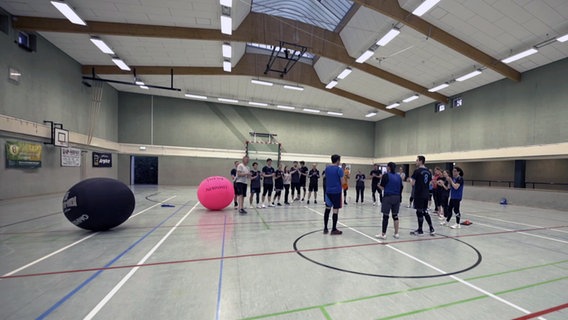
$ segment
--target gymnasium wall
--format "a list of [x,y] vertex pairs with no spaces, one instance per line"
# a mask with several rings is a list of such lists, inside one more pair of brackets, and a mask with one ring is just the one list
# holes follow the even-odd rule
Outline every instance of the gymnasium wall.
[[317,154],[329,155],[336,153],[357,157],[370,157],[373,153],[373,144],[374,124],[370,122],[329,117],[325,117],[289,112],[222,104],[212,102],[143,95],[121,92],[119,96],[119,143],[150,144],[172,146],[229,149],[242,149],[244,154],[245,140],[252,140],[248,132],[273,133],[277,134],[276,139],[282,143],[283,152],[288,153]]
[[445,112],[434,113],[434,103],[407,112],[405,118],[393,117],[377,122],[375,128],[375,147],[374,156],[378,158],[422,154],[427,155],[448,152],[456,152],[547,144],[564,143],[568,140],[568,83],[566,79],[568,72],[568,58],[525,73],[520,83],[505,79],[462,94],[464,106],[454,109],[448,108]]
[[[83,147],[86,166],[69,168],[60,166],[60,149],[46,144],[43,149],[42,167],[38,169],[6,169],[4,147],[6,140],[26,141],[43,143],[49,140],[35,135],[35,130],[44,129],[43,121],[48,120],[63,124],[65,129],[87,135],[89,126],[92,89],[82,84],[80,64],[75,61],[41,37],[37,36],[37,52],[26,52],[14,43],[15,35],[12,31],[10,35],[0,32],[0,116],[6,124],[12,117],[25,120],[29,128],[29,134],[16,134],[0,130],[0,145],[2,149],[0,157],[0,200],[10,198],[51,193],[63,192],[83,178],[94,176],[102,176],[117,177],[117,167],[105,169],[90,166],[91,149]],[[93,136],[117,142],[118,128],[117,114],[118,96],[116,90],[104,84],[101,108]],[[8,78],[9,68],[16,68],[22,73],[21,80],[18,84]]]

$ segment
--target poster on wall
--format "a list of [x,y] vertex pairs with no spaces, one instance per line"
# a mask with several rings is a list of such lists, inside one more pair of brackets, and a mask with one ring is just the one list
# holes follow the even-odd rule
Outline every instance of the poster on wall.
[[93,163],[93,167],[108,167],[108,168],[112,167],[112,154],[110,153],[104,153],[94,152],[92,153]]
[[25,142],[19,141],[6,141],[5,145],[6,155],[6,168],[32,168],[32,169],[41,167],[42,149],[42,144]]
[[61,148],[61,166],[64,167],[79,167],[81,163],[81,151],[80,149],[70,148]]

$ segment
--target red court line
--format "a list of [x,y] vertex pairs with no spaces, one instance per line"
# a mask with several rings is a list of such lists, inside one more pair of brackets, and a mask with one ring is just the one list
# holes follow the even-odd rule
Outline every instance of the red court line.
[[[264,252],[229,256],[219,257],[213,257],[192,259],[182,260],[166,261],[151,263],[128,265],[94,268],[78,269],[57,271],[38,273],[16,275],[4,276],[0,276],[0,280],[4,279],[21,278],[41,276],[87,272],[99,271],[103,270],[126,269],[130,268],[180,264],[188,263],[214,261],[224,259],[234,259],[252,257],[256,257],[296,253],[296,250],[286,250],[284,251]],[[328,247],[322,247],[297,250],[300,252],[313,252],[331,250],[352,248],[405,243],[442,240],[458,238],[495,235],[500,234],[506,234],[522,232],[562,228],[568,227],[568,226],[558,226],[556,227],[548,227],[527,229],[507,231],[502,231],[465,235],[451,236],[433,237],[413,238],[413,239],[379,243],[378,242]]]
[[535,318],[540,316],[543,315],[558,311],[563,309],[568,308],[568,302],[564,304],[560,305],[547,309],[532,313],[521,317],[515,318],[512,320],[526,320]]

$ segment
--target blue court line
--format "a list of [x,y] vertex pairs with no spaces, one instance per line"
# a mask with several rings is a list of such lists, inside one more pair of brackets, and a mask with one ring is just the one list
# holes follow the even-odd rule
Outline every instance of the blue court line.
[[35,319],[37,320],[44,319],[69,299],[75,294],[97,277],[104,271],[104,268],[108,268],[136,246],[152,233],[156,230],[167,221],[175,215],[191,201],[189,201],[175,211],[156,226],[135,242],[124,251],[117,256],[101,268],[103,268],[92,275],[78,286],[62,298],[47,310]]
[[217,305],[216,316],[216,320],[219,320],[220,318],[221,296],[223,268],[224,262],[224,249],[225,245],[226,227],[226,222],[227,218],[225,214],[224,221],[224,226],[223,233],[222,246],[220,263],[219,282],[218,286]]

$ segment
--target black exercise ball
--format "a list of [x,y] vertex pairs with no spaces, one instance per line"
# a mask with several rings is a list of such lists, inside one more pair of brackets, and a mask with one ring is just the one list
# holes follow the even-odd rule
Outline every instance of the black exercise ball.
[[67,219],[72,223],[81,228],[94,231],[104,231],[115,227],[126,221],[131,215],[135,206],[135,199],[131,190],[123,183],[117,180],[109,178],[91,178],[82,181],[76,184],[68,190],[63,199],[63,211]]

